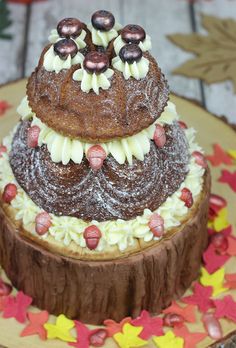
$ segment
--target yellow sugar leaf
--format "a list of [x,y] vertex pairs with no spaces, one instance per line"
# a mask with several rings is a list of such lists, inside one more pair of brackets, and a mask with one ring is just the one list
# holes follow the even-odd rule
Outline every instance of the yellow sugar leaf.
[[149,342],[148,341],[141,339],[139,336],[143,329],[143,327],[135,327],[132,325],[128,323],[127,323],[123,326],[122,330],[122,334],[121,332],[116,333],[112,338],[116,341],[120,348],[130,348],[141,347],[147,344]]
[[232,158],[236,160],[236,150],[233,150],[231,149],[226,152],[232,157]]
[[56,324],[52,324],[48,323],[44,324],[44,327],[47,331],[47,338],[49,339],[53,339],[57,338],[63,341],[68,342],[76,342],[76,339],[70,334],[69,330],[71,330],[75,325],[73,321],[68,319],[62,314],[56,319]]
[[204,286],[212,286],[213,288],[213,296],[216,296],[223,292],[227,290],[228,289],[223,287],[224,282],[225,270],[223,267],[218,270],[214,273],[213,274],[209,274],[205,268],[203,266],[201,269],[200,283]]
[[207,227],[211,229],[215,228],[214,227],[214,225],[213,221],[208,220]]
[[213,229],[217,232],[221,231],[223,229],[227,228],[230,224],[228,220],[228,212],[226,208],[222,208],[218,213],[218,216],[214,219],[213,224]]
[[183,348],[184,346],[184,339],[180,337],[176,337],[172,331],[168,331],[164,336],[155,336],[154,335],[153,340],[155,344],[158,348]]

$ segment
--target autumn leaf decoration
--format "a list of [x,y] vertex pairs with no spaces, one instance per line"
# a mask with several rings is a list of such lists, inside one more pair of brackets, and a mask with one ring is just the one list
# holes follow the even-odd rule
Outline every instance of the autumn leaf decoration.
[[168,38],[175,44],[185,50],[196,54],[197,57],[188,61],[173,71],[174,74],[178,74],[194,78],[198,78],[209,84],[223,81],[229,79],[233,81],[235,94],[236,92],[236,21],[232,19],[222,19],[211,16],[202,15],[202,26],[208,31],[208,35],[203,35],[195,33],[191,34],[177,34],[169,35]]

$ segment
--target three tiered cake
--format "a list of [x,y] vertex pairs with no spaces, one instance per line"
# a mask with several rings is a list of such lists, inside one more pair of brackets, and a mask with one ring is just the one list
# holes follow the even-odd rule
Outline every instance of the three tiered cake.
[[63,313],[71,318],[77,318],[87,323],[100,324],[107,318],[119,320],[128,315],[137,316],[143,308],[157,314],[185,291],[198,275],[202,254],[207,242],[207,223],[210,174],[201,149],[195,141],[195,131],[180,120],[173,103],[169,101],[168,87],[164,76],[155,60],[150,54],[151,40],[142,27],[135,25],[120,26],[110,12],[98,11],[91,17],[91,24],[87,25],[74,18],[66,18],[51,32],[49,45],[43,50],[37,67],[28,80],[27,94],[17,109],[22,119],[10,135],[4,139],[0,151],[0,189],[1,193],[0,216],[0,262],[14,286],[32,297],[35,305],[54,314]]

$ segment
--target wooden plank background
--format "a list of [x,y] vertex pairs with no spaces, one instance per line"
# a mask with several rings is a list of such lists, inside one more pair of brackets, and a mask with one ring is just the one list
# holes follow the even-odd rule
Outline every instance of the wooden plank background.
[[30,75],[36,65],[43,46],[47,43],[47,38],[51,28],[54,28],[59,20],[64,17],[71,16],[77,17],[84,21],[88,22],[92,13],[98,9],[108,9],[114,13],[118,21],[125,24],[132,23],[142,24],[152,38],[153,46],[152,53],[157,59],[163,71],[167,76],[171,90],[179,95],[196,99],[211,112],[219,115],[225,115],[231,123],[236,123],[236,96],[233,91],[233,87],[230,81],[214,84],[209,86],[196,79],[192,79],[171,74],[172,70],[193,56],[169,42],[165,35],[176,33],[204,32],[201,26],[200,13],[204,13],[224,18],[230,17],[236,19],[236,0],[199,0],[195,2],[184,0],[69,0],[46,0],[29,5],[9,4],[13,24],[9,31],[14,36],[11,41],[0,40],[1,47],[0,54],[1,63],[0,68],[0,83],[5,83],[11,80]]

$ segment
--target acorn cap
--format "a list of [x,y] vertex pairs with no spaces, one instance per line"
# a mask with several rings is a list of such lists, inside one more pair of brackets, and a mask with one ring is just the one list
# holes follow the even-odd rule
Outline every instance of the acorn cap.
[[57,31],[60,37],[65,38],[75,38],[79,36],[83,28],[83,25],[81,21],[75,18],[64,18],[58,23],[57,27]]
[[78,48],[75,42],[71,39],[64,39],[57,41],[54,45],[54,51],[62,60],[66,60],[70,54],[73,59],[78,52]]
[[124,63],[132,64],[135,62],[139,62],[141,59],[143,54],[141,49],[140,48],[137,44],[126,44],[126,45],[122,47],[119,53],[119,56]]
[[108,31],[112,29],[115,23],[115,19],[114,15],[110,12],[105,10],[98,10],[92,15],[91,20],[92,25],[95,29],[103,31]]
[[132,43],[139,44],[140,41],[144,41],[146,37],[146,33],[144,29],[141,26],[133,24],[128,24],[130,25],[126,25],[121,31],[121,39],[127,43]]
[[99,74],[104,72],[108,69],[109,65],[109,61],[108,57],[105,53],[93,51],[91,52],[89,52],[85,57],[83,64],[84,69],[89,73],[94,74],[92,73]]

